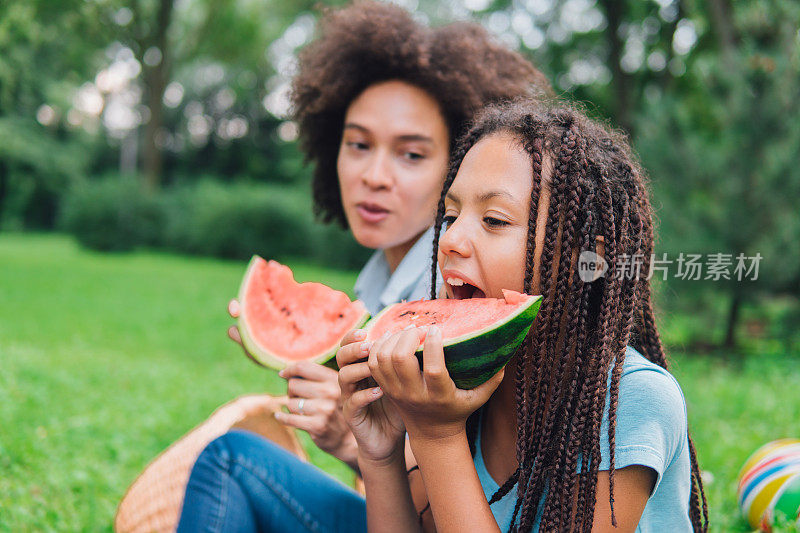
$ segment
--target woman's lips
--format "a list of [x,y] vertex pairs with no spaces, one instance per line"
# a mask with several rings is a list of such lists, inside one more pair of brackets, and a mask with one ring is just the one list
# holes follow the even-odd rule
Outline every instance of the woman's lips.
[[364,203],[360,203],[355,206],[359,215],[365,222],[374,224],[383,221],[390,213],[388,210],[376,204]]

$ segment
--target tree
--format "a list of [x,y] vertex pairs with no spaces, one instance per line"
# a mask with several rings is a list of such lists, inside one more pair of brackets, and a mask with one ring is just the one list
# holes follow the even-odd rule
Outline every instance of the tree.
[[[86,78],[92,75],[100,60],[99,53],[109,38],[106,25],[96,22],[106,20],[106,9],[99,5],[78,0],[6,0],[0,3],[0,222],[17,226],[23,224],[38,227],[52,226],[56,199],[71,180],[76,179],[88,165],[89,144],[87,139],[72,134],[65,116],[73,93]],[[79,39],[64,37],[79,34]]]
[[800,147],[800,103],[797,98],[800,81],[800,50],[796,39],[800,10],[794,3],[781,1],[732,4],[726,0],[715,0],[708,3],[708,11],[699,13],[710,22],[711,33],[703,38],[689,60],[688,70],[673,94],[660,93],[638,120],[642,129],[639,146],[654,175],[670,178],[657,181],[657,197],[665,199],[662,214],[666,248],[676,253],[691,245],[706,253],[720,252],[764,257],[758,280],[750,282],[715,282],[714,289],[724,289],[730,297],[722,346],[735,348],[742,306],[759,294],[800,294],[800,227],[796,203],[800,195],[800,169],[796,163]]
[[[203,68],[216,67],[223,72],[221,77],[208,83],[201,81],[198,91],[205,94],[192,94],[192,83],[183,84],[188,101],[193,96],[200,98],[209,97],[209,90],[214,89],[213,95],[224,89],[234,96],[234,102],[244,100],[240,107],[249,109],[247,116],[239,115],[253,127],[263,119],[264,111],[261,102],[267,82],[275,73],[275,67],[266,53],[270,46],[299,15],[312,7],[312,2],[249,2],[233,0],[196,0],[178,9],[173,0],[135,0],[131,2],[132,21],[120,29],[119,37],[124,44],[132,49],[142,67],[140,81],[144,95],[144,103],[148,111],[142,138],[142,173],[145,184],[153,191],[163,182],[165,140],[183,126],[169,115],[164,103],[166,89],[173,80],[197,78]],[[250,80],[242,90],[237,90],[235,79],[240,73]],[[231,117],[217,117],[228,122]],[[247,130],[257,132],[257,128],[251,127]]]
[[146,123],[143,144],[143,175],[146,186],[151,190],[157,188],[160,183],[163,167],[163,157],[157,139],[163,127],[164,93],[170,78],[172,49],[168,34],[173,15],[174,0],[158,0],[154,6],[155,16],[146,17],[139,0],[133,0],[131,4],[133,15],[133,36],[139,61],[143,68],[143,82],[146,104],[149,111],[149,119]]

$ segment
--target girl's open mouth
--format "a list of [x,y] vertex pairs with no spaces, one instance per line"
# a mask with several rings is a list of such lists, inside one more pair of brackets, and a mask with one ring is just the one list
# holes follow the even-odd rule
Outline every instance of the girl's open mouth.
[[452,277],[447,280],[447,282],[451,289],[454,299],[485,298],[485,293],[481,289],[457,277]]

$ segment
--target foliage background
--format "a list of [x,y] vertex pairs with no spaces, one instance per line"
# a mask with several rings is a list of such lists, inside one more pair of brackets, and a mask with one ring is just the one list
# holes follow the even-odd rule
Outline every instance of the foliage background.
[[[297,50],[311,39],[321,10],[310,0],[5,0],[0,3],[0,245],[11,242],[0,262],[4,276],[20,276],[6,261],[24,260],[16,254],[37,254],[19,242],[53,243],[55,258],[63,241],[40,241],[42,232],[68,233],[86,248],[114,253],[108,260],[136,264],[139,256],[160,250],[240,261],[255,253],[299,264],[318,265],[319,278],[358,268],[368,255],[343,230],[317,225],[309,207],[309,173],[297,148],[295,125],[288,121],[286,93]],[[477,20],[500,40],[526,54],[552,81],[559,95],[586,103],[587,111],[626,131],[649,174],[659,225],[658,255],[730,253],[763,256],[757,281],[680,280],[673,275],[656,286],[662,326],[669,349],[693,371],[706,373],[710,383],[741,383],[741,402],[729,402],[734,392],[686,394],[707,421],[710,413],[748,419],[748,407],[790,384],[800,349],[800,164],[800,3],[789,0],[404,0],[398,2],[432,25],[459,19]],[[60,342],[26,345],[24,331],[40,323],[30,316],[12,314],[0,340],[3,355],[56,348]],[[30,505],[30,487],[20,480],[19,458],[0,440],[0,470],[19,479],[12,492]],[[725,462],[730,477],[749,450],[742,443],[735,454],[711,459],[712,466]],[[721,436],[757,446],[759,440],[721,422]],[[162,445],[184,431],[139,425]],[[0,387],[4,397],[25,374],[7,370]],[[797,437],[799,428],[781,423],[777,413],[760,415]],[[4,292],[9,310],[33,295]],[[31,369],[43,384],[59,373]],[[760,441],[788,435],[762,428]],[[5,417],[3,427],[18,427],[20,414]],[[88,344],[83,366],[100,356]],[[734,520],[735,507],[723,505],[726,524]],[[143,464],[131,459],[125,472],[133,474]],[[699,446],[701,459],[715,456],[709,447]],[[88,285],[74,286],[73,303]],[[111,494],[124,488],[126,480],[112,484]],[[36,386],[18,395],[45,394]],[[154,421],[152,407],[140,416]],[[60,528],[45,519],[43,529]],[[723,414],[714,403],[728,402]],[[51,275],[60,284],[64,273]]]
[[[0,223],[2,230],[64,230],[75,234],[82,243],[100,249],[130,249],[143,246],[242,259],[255,252],[273,257],[304,256],[318,262],[357,268],[367,255],[345,233],[317,226],[307,208],[309,173],[295,144],[296,128],[288,119],[287,93],[296,51],[312,38],[321,7],[309,1],[263,0],[6,0],[0,7]],[[800,5],[790,0],[645,0],[401,0],[420,19],[435,25],[458,19],[478,20],[501,41],[522,51],[549,76],[560,95],[586,103],[588,111],[627,132],[650,174],[660,223],[659,252],[677,258],[679,253],[763,255],[757,283],[689,282],[669,279],[665,305],[703,306],[702,294],[721,291],[728,301],[714,329],[703,328],[685,340],[701,345],[738,346],[743,313],[764,297],[797,298],[800,288],[800,219],[796,214],[800,188],[800,167],[795,163],[800,145],[800,33]],[[798,337],[783,326],[784,347],[796,346]],[[302,244],[278,235],[299,234]],[[785,319],[796,326],[796,308]]]

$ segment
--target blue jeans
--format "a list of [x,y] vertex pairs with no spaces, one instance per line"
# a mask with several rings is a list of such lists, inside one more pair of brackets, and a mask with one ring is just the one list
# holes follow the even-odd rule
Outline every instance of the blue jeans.
[[212,441],[200,455],[191,472],[177,532],[294,532],[366,532],[366,500],[355,491],[315,467],[300,460],[295,456],[267,439],[246,431],[234,430]]

